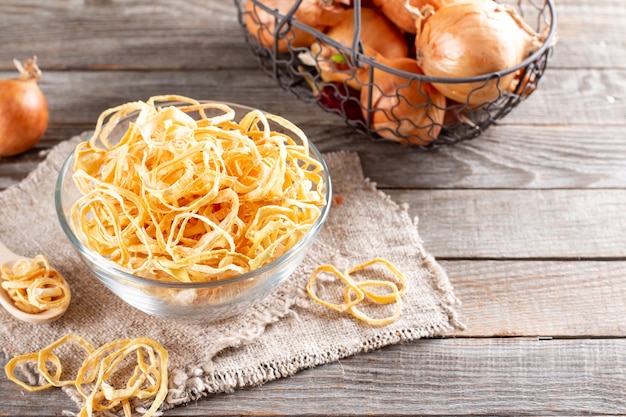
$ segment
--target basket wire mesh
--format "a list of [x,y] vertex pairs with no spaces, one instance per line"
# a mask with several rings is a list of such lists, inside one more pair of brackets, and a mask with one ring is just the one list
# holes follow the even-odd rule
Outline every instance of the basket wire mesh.
[[[552,0],[516,0],[512,5],[522,18],[538,33],[544,33],[542,45],[516,66],[501,71],[473,77],[457,78],[431,77],[391,67],[364,52],[361,36],[361,0],[353,0],[354,34],[351,45],[340,44],[322,31],[298,21],[293,15],[304,0],[295,0],[290,9],[282,12],[266,5],[266,0],[234,0],[238,10],[238,19],[244,30],[245,38],[251,52],[264,72],[275,80],[279,86],[303,101],[316,104],[326,111],[338,115],[348,125],[372,139],[388,139],[426,149],[442,145],[448,145],[478,137],[489,127],[504,117],[535,91],[545,71],[556,37],[556,12]],[[374,75],[376,71],[383,71],[404,78],[407,82],[395,91],[397,102],[421,108],[426,117],[418,121],[398,115],[393,109],[383,110],[386,117],[395,119],[393,124],[373,125],[373,115],[381,110],[372,103],[375,88]],[[451,100],[434,102],[429,91],[435,83],[452,84],[471,83],[473,89],[464,103]],[[497,97],[477,105],[470,102],[470,95],[495,85],[497,89]],[[346,68],[339,68],[333,59],[323,57],[319,52],[323,46],[331,47],[347,58],[341,64]],[[341,79],[329,81],[320,70],[320,63],[330,66]],[[512,74],[517,80],[513,88],[500,88],[500,80]],[[446,115],[441,121],[430,116],[431,109],[438,109]],[[415,35],[405,34],[408,45],[413,45]],[[270,15],[273,20],[269,23],[260,18],[261,14]],[[307,37],[306,43],[300,40],[303,34]],[[358,79],[353,75],[360,70]]]

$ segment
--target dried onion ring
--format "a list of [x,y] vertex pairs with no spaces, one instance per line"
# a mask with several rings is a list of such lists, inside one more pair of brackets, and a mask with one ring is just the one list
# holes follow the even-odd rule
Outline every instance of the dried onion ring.
[[[5,367],[5,373],[10,380],[31,392],[38,391],[54,386],[58,387],[73,384],[85,401],[78,416],[93,416],[93,411],[108,411],[120,406],[127,417],[132,416],[131,399],[147,400],[152,398],[152,404],[142,417],[150,417],[156,412],[165,399],[168,389],[168,351],[155,340],[148,338],[122,339],[115,340],[95,349],[85,338],[72,334],[68,334],[39,351],[13,357]],[[60,380],[63,370],[61,361],[53,350],[67,343],[75,343],[86,351],[87,355],[73,380]],[[36,363],[38,372],[46,379],[46,384],[39,386],[32,386],[15,376],[15,369],[28,362]],[[126,381],[124,388],[116,388],[113,379],[117,376],[115,372],[124,372],[119,369],[126,368],[133,355],[136,355],[136,364]],[[54,375],[50,374],[47,367],[49,361],[55,368]],[[87,385],[91,391],[87,393]]]
[[[16,356],[9,360],[5,366],[5,372],[9,380],[10,380],[19,385],[30,392],[40,391],[54,386],[49,382],[43,385],[37,386],[31,385],[15,376],[15,371],[20,365],[32,362],[38,365],[39,357],[39,352],[34,352],[32,353]],[[61,361],[55,354],[49,354],[46,359],[52,362],[55,367],[55,378],[60,378],[62,371]]]
[[[334,265],[320,265],[312,273],[306,287],[307,295],[317,303],[341,313],[348,312],[355,318],[373,326],[381,326],[386,325],[396,320],[400,317],[402,309],[402,298],[408,288],[408,282],[402,273],[390,262],[383,258],[375,258],[351,268],[342,273]],[[327,272],[336,276],[346,284],[343,291],[343,303],[337,304],[324,300],[318,296],[315,290],[315,286],[319,272]],[[386,280],[372,279],[361,281],[355,281],[349,276],[356,272],[364,270],[377,263],[386,266],[400,284],[400,289],[395,282]],[[384,305],[394,303],[396,306],[393,314],[387,317],[379,318],[374,318],[367,315],[358,308],[359,304],[366,299],[376,304]],[[369,287],[386,287],[390,289],[391,293],[378,293],[370,290]]]

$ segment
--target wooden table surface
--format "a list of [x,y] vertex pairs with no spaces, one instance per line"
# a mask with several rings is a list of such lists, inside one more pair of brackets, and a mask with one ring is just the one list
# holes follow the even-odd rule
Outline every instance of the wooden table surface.
[[[260,71],[244,41],[232,0],[2,0],[0,7],[0,78],[14,77],[12,59],[37,55],[45,76],[40,84],[49,101],[51,119],[46,135],[36,148],[18,157],[0,158],[0,190],[17,184],[44,158],[46,149],[92,127],[101,111],[114,105],[168,92],[241,103],[284,115],[301,126],[322,151],[353,150],[360,154],[365,174],[396,201],[409,203],[411,215],[419,216],[419,229],[425,246],[446,269],[462,304],[458,312],[467,329],[443,337],[394,346],[314,369],[253,389],[238,391],[165,412],[167,416],[220,415],[589,415],[626,415],[626,9],[622,0],[556,0],[559,41],[537,92],[480,138],[426,153],[389,143],[375,142],[351,131],[341,120],[295,98]],[[26,394],[0,374],[0,415],[59,416],[65,410],[79,411],[60,390]]]

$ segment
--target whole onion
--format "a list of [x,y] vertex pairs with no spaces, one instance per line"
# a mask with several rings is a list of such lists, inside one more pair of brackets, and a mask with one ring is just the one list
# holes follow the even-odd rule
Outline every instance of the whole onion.
[[[265,47],[272,48],[275,41],[276,24],[280,17],[286,15],[295,4],[297,0],[259,0],[258,2],[275,11],[269,12],[258,6],[252,0],[247,0],[245,6],[245,22],[247,30]],[[294,13],[294,18],[300,22],[320,31],[337,24],[343,20],[343,14],[348,0],[302,0],[300,4]],[[292,25],[289,33],[278,39],[278,52],[285,52],[289,50],[289,44],[293,47],[301,47],[310,45],[315,39],[313,34]]]
[[[403,36],[399,30],[387,19],[383,13],[373,8],[363,7],[361,10],[360,21],[361,25],[360,32],[360,38],[365,48],[374,51],[374,52],[387,58],[392,58],[407,57],[409,54],[408,47]],[[327,31],[327,36],[347,47],[351,47],[353,43],[355,31],[354,20],[355,9],[347,9],[341,22],[331,27]]]
[[26,60],[23,64],[16,60],[13,61],[21,75],[17,78],[0,80],[0,156],[12,156],[22,153],[31,148],[39,141],[47,129],[49,113],[46,98],[37,83],[41,76],[41,72],[36,63],[36,56],[32,59]]
[[407,9],[407,7],[420,11],[426,7],[430,7],[435,10],[441,7],[443,0],[373,0],[373,5],[377,8],[392,22],[400,29],[405,32],[415,34],[416,32],[416,19],[412,12]]
[[[401,58],[409,56],[409,48],[402,33],[385,17],[383,13],[373,8],[363,7],[361,11],[360,20],[361,24],[360,37],[363,47],[363,51],[366,56],[378,56],[382,58]],[[321,41],[313,43],[310,48],[312,60],[318,67],[322,80],[326,82],[345,82],[352,88],[360,90],[362,82],[359,78],[368,71],[368,66],[364,64],[358,67],[350,59],[349,54]],[[352,47],[355,35],[354,16],[354,9],[348,9],[343,21],[327,30],[326,35],[340,44],[348,48]]]
[[[416,58],[425,75],[433,77],[452,78],[462,78],[478,76],[506,70],[519,64],[532,52],[540,47],[543,41],[540,36],[529,27],[512,7],[499,4],[492,0],[458,0],[446,4],[420,22],[418,16],[418,31],[415,42]],[[508,90],[516,75],[514,72],[500,77],[496,77],[484,82],[463,83],[455,82],[434,84],[437,89],[447,97],[455,101],[475,106],[497,99],[503,91]]]
[[[439,136],[445,114],[446,98],[431,85],[417,78],[394,74],[385,69],[375,67],[373,74],[373,85],[362,88],[360,98],[365,120],[370,119],[370,128],[383,138],[396,142],[420,145],[427,145]],[[384,59],[380,62],[387,67],[408,73],[422,75],[421,70],[413,58]]]

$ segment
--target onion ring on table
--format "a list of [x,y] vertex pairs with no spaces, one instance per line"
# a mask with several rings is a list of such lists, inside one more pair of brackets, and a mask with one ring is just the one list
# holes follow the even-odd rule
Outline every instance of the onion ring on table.
[[[332,265],[322,265],[317,267],[311,275],[306,287],[307,295],[316,302],[326,307],[342,313],[347,312],[357,319],[374,326],[386,325],[398,319],[402,310],[402,298],[408,287],[408,282],[402,273],[390,262],[383,258],[376,258],[351,268],[342,273]],[[319,272],[329,272],[341,279],[346,285],[343,291],[343,303],[337,304],[321,299],[314,289]],[[350,275],[363,270],[377,263],[383,264],[392,272],[395,279],[402,285],[400,289],[394,281],[371,279],[360,281],[354,281]],[[370,317],[361,311],[357,306],[366,299],[376,304],[383,305],[395,303],[396,307],[393,314],[387,317],[379,318]],[[382,293],[371,291],[369,287],[388,287],[392,292]]]
[[[362,271],[375,264],[381,264],[387,267],[401,285],[399,289],[399,295],[400,297],[404,296],[408,284],[404,274],[397,269],[391,262],[383,258],[375,258],[373,259],[351,268],[344,273],[349,276],[357,272]],[[385,304],[384,300],[388,299],[390,303],[394,301],[398,298],[392,295],[395,294],[390,294],[386,297],[361,288],[369,298],[378,303]]]
[[[352,305],[348,308],[348,312],[358,319],[374,326],[382,326],[391,323],[399,318],[402,310],[402,297],[395,283],[389,281],[375,280],[368,280],[363,282],[358,283],[357,287],[366,294],[366,298],[377,304],[389,304],[395,301],[396,307],[394,312],[391,316],[380,318],[374,318],[367,315],[358,309],[357,305]],[[364,290],[364,287],[375,287],[388,287],[392,290],[392,294],[379,294],[369,291]],[[347,300],[351,300],[350,288],[346,288],[344,295]]]

